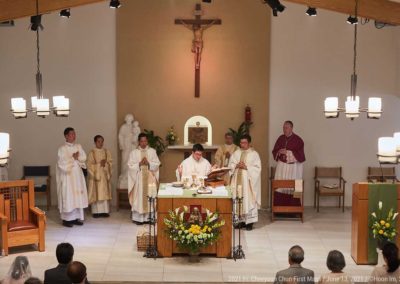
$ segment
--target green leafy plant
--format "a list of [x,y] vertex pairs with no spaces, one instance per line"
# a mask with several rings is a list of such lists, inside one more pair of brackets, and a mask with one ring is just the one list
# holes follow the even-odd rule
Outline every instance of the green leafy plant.
[[218,240],[221,234],[220,228],[225,224],[224,220],[219,221],[219,213],[214,213],[206,209],[206,218],[201,222],[189,222],[186,215],[190,214],[187,206],[182,207],[179,207],[172,211],[169,211],[168,217],[163,219],[166,226],[166,232],[171,240],[176,241],[177,246],[182,250],[187,250],[191,253],[198,253],[201,248],[211,245]]
[[374,238],[378,241],[378,248],[382,244],[389,241],[393,240],[397,234],[396,224],[396,220],[398,213],[394,213],[393,207],[390,209],[388,214],[385,217],[382,211],[383,204],[380,200],[378,206],[378,211],[371,213],[372,219],[372,225],[371,227]]
[[229,132],[232,134],[234,143],[235,145],[240,146],[240,139],[243,135],[248,134],[249,134],[250,127],[252,123],[246,122],[242,122],[239,127],[238,130],[235,130],[231,128],[229,128]]
[[147,136],[149,146],[155,149],[157,153],[158,157],[159,156],[165,151],[165,147],[164,142],[162,138],[154,134],[154,131],[145,129],[144,132]]

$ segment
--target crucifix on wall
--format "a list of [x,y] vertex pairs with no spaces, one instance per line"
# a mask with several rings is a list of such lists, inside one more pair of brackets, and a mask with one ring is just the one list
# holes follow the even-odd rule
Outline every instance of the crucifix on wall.
[[196,4],[196,7],[194,13],[196,19],[175,19],[175,24],[182,25],[192,31],[193,33],[192,47],[191,52],[194,53],[195,63],[195,97],[200,97],[200,69],[201,57],[203,46],[203,32],[207,29],[214,25],[221,25],[222,21],[219,19],[201,19],[202,12],[200,4]]

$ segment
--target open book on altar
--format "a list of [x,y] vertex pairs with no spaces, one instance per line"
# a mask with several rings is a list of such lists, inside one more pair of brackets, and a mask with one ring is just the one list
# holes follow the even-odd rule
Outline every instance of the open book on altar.
[[224,175],[231,170],[229,169],[231,168],[225,167],[220,167],[222,168],[218,168],[214,169],[208,174],[207,179],[212,179],[223,176]]

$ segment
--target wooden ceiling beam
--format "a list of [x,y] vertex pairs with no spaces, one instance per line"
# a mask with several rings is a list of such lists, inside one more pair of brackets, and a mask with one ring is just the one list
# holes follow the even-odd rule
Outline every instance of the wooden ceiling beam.
[[[378,21],[381,22],[394,25],[400,25],[400,3],[387,0],[359,0],[358,5],[358,16],[360,17]],[[355,1],[347,0],[284,0],[287,2],[291,2],[308,6],[337,12],[349,15],[351,14],[354,15],[355,7]]]
[[[36,0],[0,0],[0,22],[12,20],[25,17],[29,17],[37,14],[36,9]],[[39,14],[43,14],[79,6],[89,4],[100,2],[107,2],[104,0],[39,0]]]

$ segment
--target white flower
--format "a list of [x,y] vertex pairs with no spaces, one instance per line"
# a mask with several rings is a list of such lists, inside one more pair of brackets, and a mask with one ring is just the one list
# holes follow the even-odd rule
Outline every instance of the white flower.
[[179,211],[179,207],[175,209],[175,215],[178,215]]
[[372,215],[372,216],[376,218],[377,218],[376,213],[374,212],[370,214]]
[[184,210],[184,212],[187,212],[188,211],[188,207],[187,206],[183,206]]
[[395,219],[399,213],[398,214],[397,212],[393,215],[392,220],[396,220]]
[[184,212],[181,212],[179,216],[180,220],[183,220],[184,218]]
[[379,201],[378,206],[380,211],[382,208],[382,201]]

